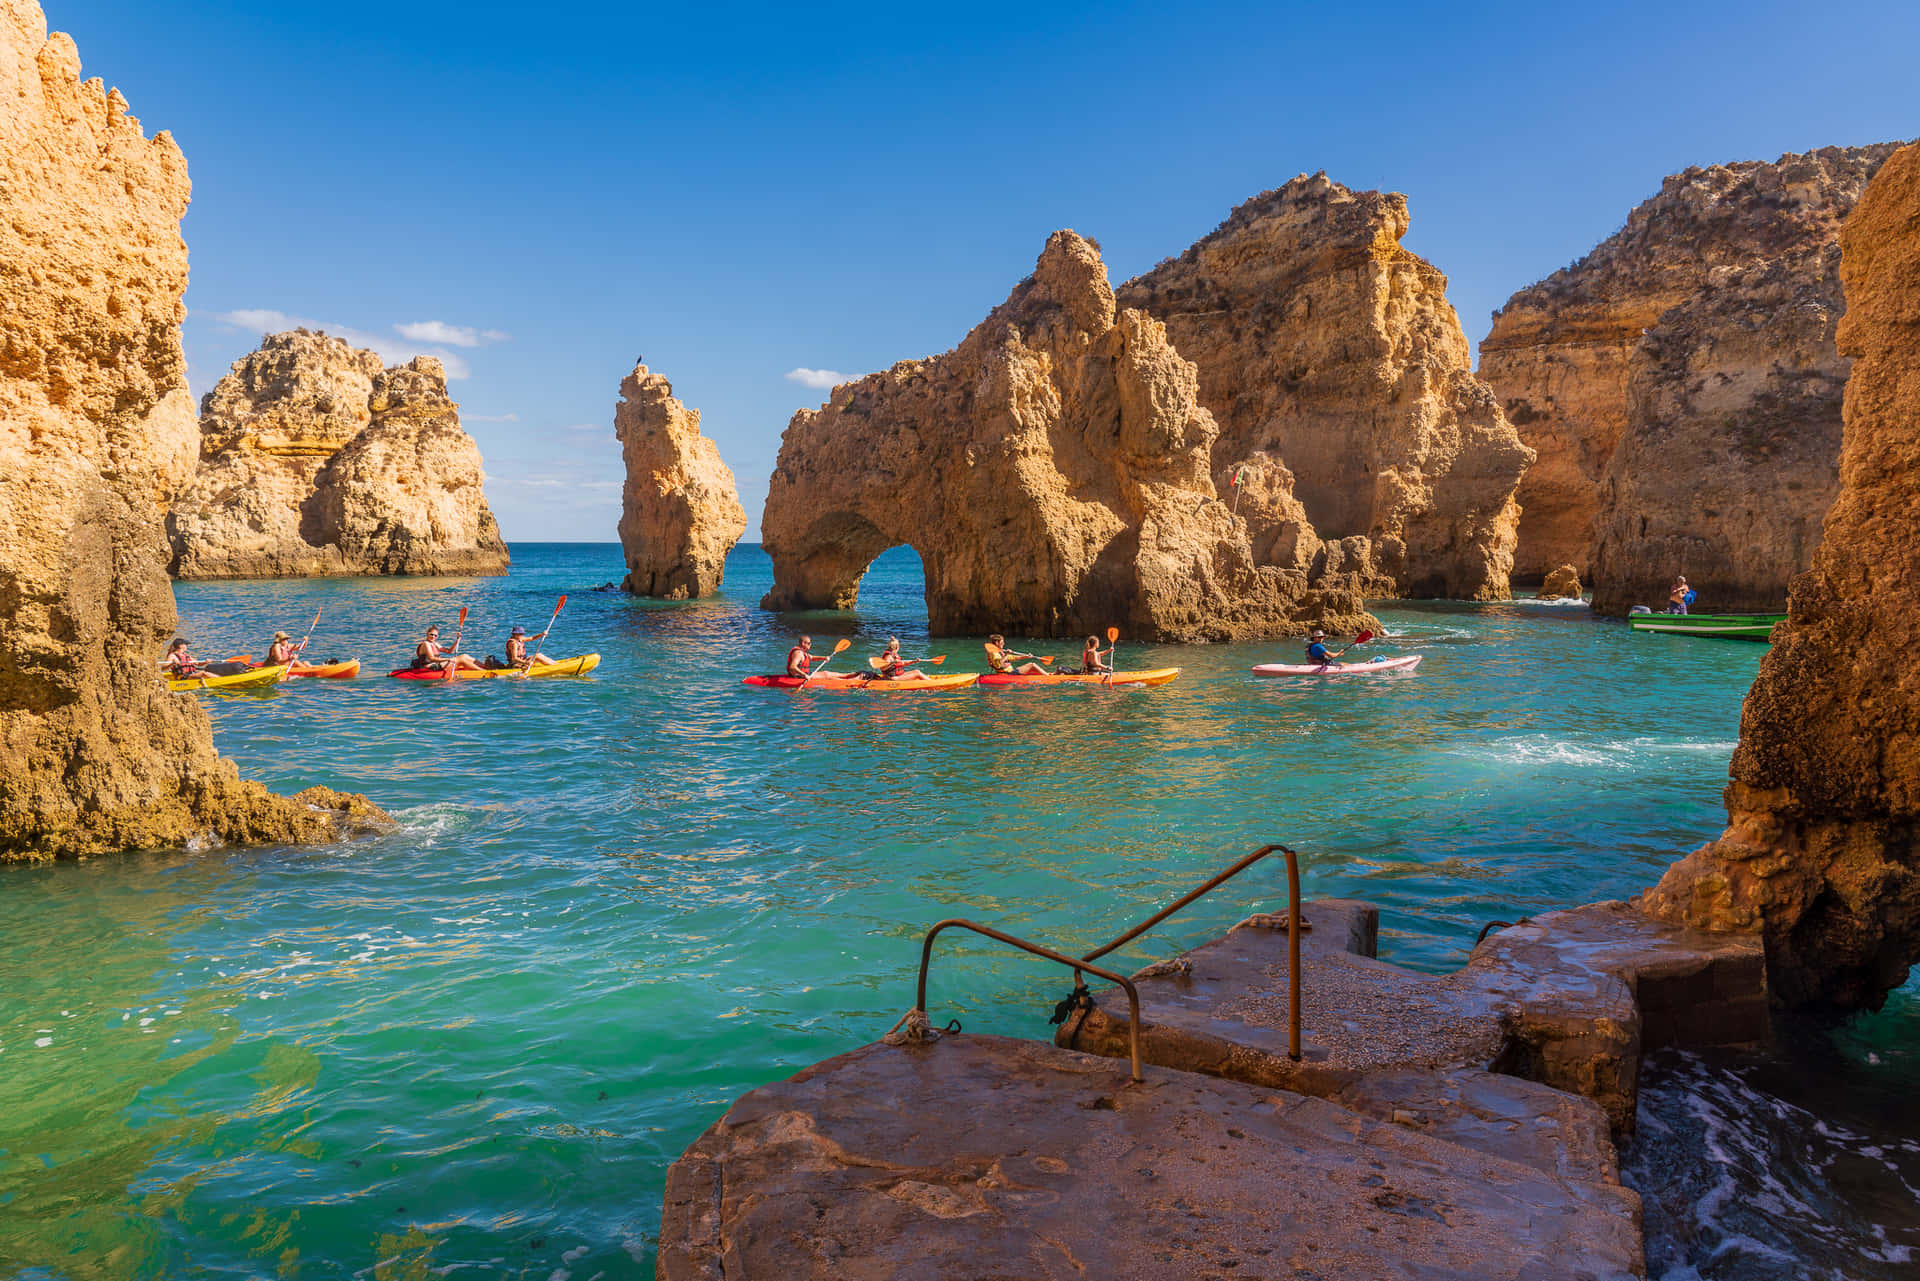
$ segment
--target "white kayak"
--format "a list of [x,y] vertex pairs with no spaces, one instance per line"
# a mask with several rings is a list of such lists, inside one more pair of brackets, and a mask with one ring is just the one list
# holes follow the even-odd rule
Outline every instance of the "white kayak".
[[1369,675],[1410,670],[1418,666],[1423,656],[1417,654],[1394,657],[1377,657],[1370,660],[1319,665],[1267,664],[1254,666],[1251,670],[1254,674],[1264,676],[1332,676]]

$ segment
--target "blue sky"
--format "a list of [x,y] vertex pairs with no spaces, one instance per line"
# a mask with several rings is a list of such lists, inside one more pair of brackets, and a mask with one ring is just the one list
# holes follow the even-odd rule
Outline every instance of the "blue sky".
[[1066,225],[1100,240],[1116,282],[1184,249],[1246,197],[1317,168],[1349,186],[1406,191],[1414,221],[1405,243],[1442,269],[1472,342],[1507,295],[1591,249],[1672,171],[1700,164],[1920,135],[1920,4],[1313,5],[610,6],[332,1],[325,4],[46,0],[50,25],[75,35],[87,70],[122,88],[148,130],[171,129],[188,155],[196,192],[184,229],[193,258],[186,345],[197,395],[273,326],[304,320],[401,354],[430,349],[451,358],[454,394],[487,459],[489,497],[509,540],[615,539],[621,463],[610,425],[619,381],[640,353],[696,409],[738,478],[754,536],[781,433],[791,413],[827,394],[787,376],[799,368],[857,374],[949,348],[1029,270],[1049,231]]

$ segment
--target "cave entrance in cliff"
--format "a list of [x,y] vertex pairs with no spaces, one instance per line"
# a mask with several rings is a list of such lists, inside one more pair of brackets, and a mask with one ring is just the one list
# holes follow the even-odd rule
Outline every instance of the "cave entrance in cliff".
[[858,607],[861,613],[885,621],[888,626],[903,625],[916,632],[926,628],[928,617],[924,564],[920,554],[909,544],[902,543],[886,548],[869,563],[860,583]]
[[777,609],[859,611],[867,622],[915,633],[923,631],[928,616],[925,566],[919,552],[908,542],[895,539],[861,514],[841,509],[815,519],[792,549],[776,555],[775,588],[769,599]]

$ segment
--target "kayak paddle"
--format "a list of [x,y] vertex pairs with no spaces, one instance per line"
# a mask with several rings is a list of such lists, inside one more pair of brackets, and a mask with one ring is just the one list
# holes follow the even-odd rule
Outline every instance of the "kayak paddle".
[[1117,647],[1119,632],[1118,627],[1110,626],[1106,631],[1106,637],[1109,641],[1108,668],[1105,683],[1109,688],[1112,684],[1114,672],[1117,668],[1117,659],[1112,647]]
[[285,670],[279,679],[283,681],[289,679],[291,675],[291,667],[310,640],[320,618],[322,612],[317,608],[315,616],[310,626],[309,631],[294,651],[293,658],[287,665]]
[[463,605],[459,611],[456,630],[456,635],[452,649],[455,658],[449,661],[445,678],[449,681],[453,681],[457,667],[457,656],[459,649],[465,621],[469,612],[468,607]]
[[1344,647],[1335,657],[1342,655],[1352,648],[1366,643],[1375,637],[1375,633],[1370,630],[1362,629],[1348,646]]
[[[921,664],[938,665],[946,662],[946,655],[912,659],[900,659],[899,661],[907,665]],[[879,656],[873,656],[868,659],[870,666],[876,670],[880,670],[884,665],[885,660]]]
[[800,687],[804,689],[814,676],[824,671],[833,658],[851,647],[852,641],[844,638],[836,643],[831,654],[821,662],[819,672],[810,668]]
[[[562,594],[559,598],[547,629],[543,631],[542,636],[543,640],[550,636],[551,630],[557,621],[558,616],[567,599],[566,595]],[[524,663],[519,670],[520,679],[526,679],[533,661],[533,655],[528,655]]]

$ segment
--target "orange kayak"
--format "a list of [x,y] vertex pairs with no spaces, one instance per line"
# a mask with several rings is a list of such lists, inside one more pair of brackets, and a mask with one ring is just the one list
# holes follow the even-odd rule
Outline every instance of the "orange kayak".
[[988,674],[980,677],[979,683],[984,686],[1114,685],[1158,685],[1172,682],[1183,670],[1177,667],[1136,671],[1120,671],[1109,674],[1093,674],[1073,672],[1040,674]]

